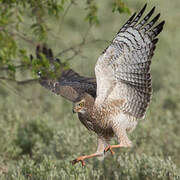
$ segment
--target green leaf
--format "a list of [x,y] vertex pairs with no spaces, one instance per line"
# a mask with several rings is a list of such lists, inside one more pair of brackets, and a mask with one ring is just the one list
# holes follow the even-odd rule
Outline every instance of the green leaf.
[[114,12],[118,11],[120,13],[126,13],[130,14],[131,13],[129,8],[128,8],[124,2],[121,1],[123,0],[114,0],[114,2],[112,4],[112,12]]
[[16,69],[14,65],[10,64],[8,66],[8,70],[13,71],[11,72],[16,72]]
[[97,24],[95,25],[99,24],[99,20],[97,15],[98,9],[98,7],[94,4],[90,4],[86,9],[88,10],[88,14],[86,15],[85,20],[89,22],[89,24]]

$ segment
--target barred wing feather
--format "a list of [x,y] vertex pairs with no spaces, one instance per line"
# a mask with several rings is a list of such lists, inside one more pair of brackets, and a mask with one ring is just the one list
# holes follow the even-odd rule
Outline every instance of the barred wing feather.
[[49,68],[54,68],[54,63],[57,62],[60,64],[59,72],[60,70],[61,74],[57,79],[53,79],[47,75],[42,76],[41,73],[38,73],[40,76],[39,82],[41,85],[57,95],[60,95],[65,98],[73,102],[82,94],[86,92],[95,98],[96,96],[96,79],[91,77],[85,77],[78,74],[78,73],[71,69],[66,69],[61,62],[60,59],[54,58],[52,50],[47,48],[44,44],[43,46],[38,45],[36,49],[36,57],[41,60],[41,54],[43,54],[49,61],[51,65],[52,66]]
[[146,8],[146,4],[137,16],[133,15],[125,24],[120,30],[115,37],[110,45],[103,53],[99,58],[96,64],[95,70],[97,83],[97,94],[96,103],[101,104],[105,101],[108,101],[122,99],[125,101],[121,107],[124,112],[129,114],[137,118],[143,118],[150,100],[152,92],[151,81],[150,67],[151,61],[158,39],[156,38],[163,28],[164,21],[154,27],[153,26],[160,16],[159,14],[149,22],[148,21],[152,15],[155,9],[155,7],[139,22]]
[[68,100],[73,102],[82,94],[86,92],[95,98],[96,96],[96,82],[95,78],[85,77],[81,76],[77,73],[75,72],[72,69],[66,70],[63,71],[61,76],[58,80],[54,80],[50,78],[42,78],[38,81],[41,85],[57,95],[60,95]]

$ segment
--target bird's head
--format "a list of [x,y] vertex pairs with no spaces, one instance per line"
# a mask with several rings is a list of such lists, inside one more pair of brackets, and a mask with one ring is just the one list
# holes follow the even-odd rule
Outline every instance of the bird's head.
[[83,99],[79,101],[74,103],[73,106],[73,113],[80,113],[85,114],[87,110],[86,105],[86,101],[87,100]]
[[73,105],[73,113],[80,113],[84,114],[88,111],[86,110],[91,110],[92,106],[93,108],[94,102],[94,98],[90,95],[86,93],[84,93],[84,94],[77,98]]

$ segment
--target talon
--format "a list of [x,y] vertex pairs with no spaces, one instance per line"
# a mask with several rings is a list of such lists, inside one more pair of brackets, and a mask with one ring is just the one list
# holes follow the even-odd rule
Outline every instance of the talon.
[[104,150],[104,153],[108,152],[109,150],[113,156],[115,153],[112,149],[112,147],[111,146],[107,146]]
[[79,162],[81,162],[82,166],[85,166],[85,161],[83,159],[77,158],[78,159],[74,159],[72,162],[72,165],[74,165]]
[[72,165],[73,165],[77,163],[77,159],[75,159],[72,161]]
[[113,156],[115,153],[112,149],[111,147],[110,150],[110,151]]
[[81,161],[82,166],[85,166],[85,162],[86,161],[82,160]]
[[104,154],[109,150],[109,146],[104,149]]

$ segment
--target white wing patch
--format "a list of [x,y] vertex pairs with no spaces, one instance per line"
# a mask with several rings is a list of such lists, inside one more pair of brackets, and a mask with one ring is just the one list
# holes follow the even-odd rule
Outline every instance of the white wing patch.
[[151,86],[151,82],[150,67],[151,61],[155,47],[158,40],[156,37],[161,31],[164,25],[164,21],[159,24],[153,28],[152,27],[158,19],[160,15],[158,14],[152,21],[145,25],[153,13],[155,8],[153,8],[143,20],[138,23],[146,7],[146,5],[135,18],[135,15],[133,15],[118,33],[110,45],[100,57],[99,57],[95,67],[95,71],[97,83],[97,97],[95,103],[99,105],[104,103],[104,101],[111,102],[109,101],[123,99],[124,103],[120,108],[125,112],[137,118],[143,118],[150,100],[152,90]]

